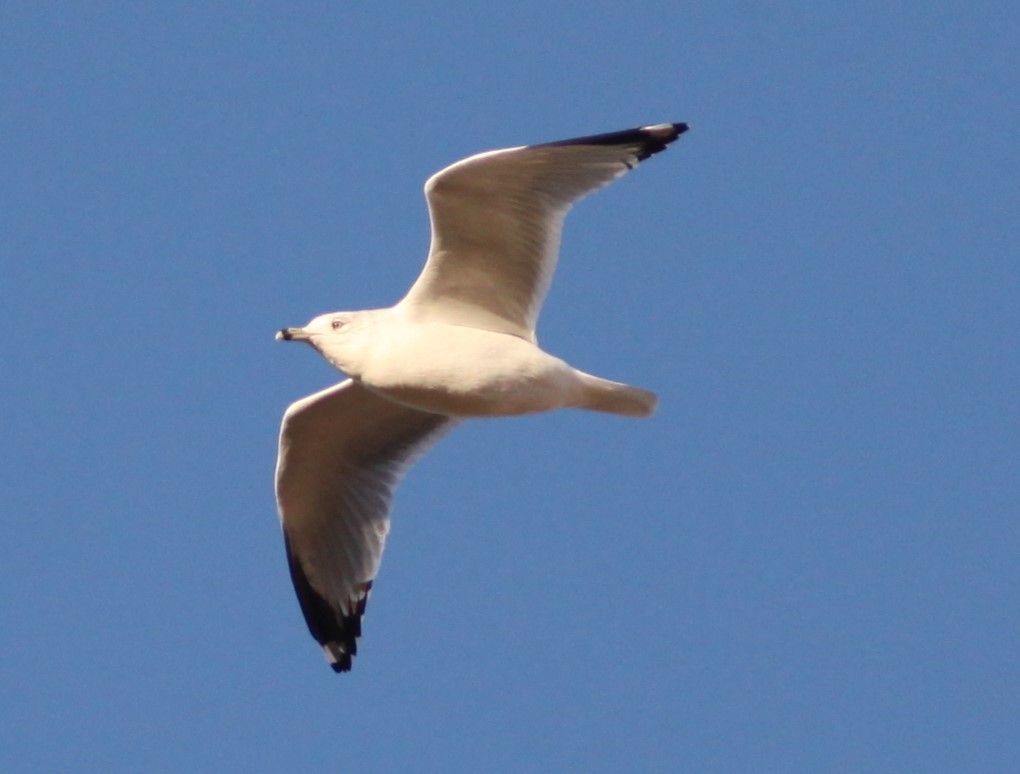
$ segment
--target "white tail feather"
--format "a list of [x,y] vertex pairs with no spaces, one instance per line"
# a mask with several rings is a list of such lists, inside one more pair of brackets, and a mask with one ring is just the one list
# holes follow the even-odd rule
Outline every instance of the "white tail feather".
[[600,378],[578,371],[583,390],[581,399],[577,406],[584,409],[630,417],[646,418],[654,412],[658,402],[657,396],[648,390]]

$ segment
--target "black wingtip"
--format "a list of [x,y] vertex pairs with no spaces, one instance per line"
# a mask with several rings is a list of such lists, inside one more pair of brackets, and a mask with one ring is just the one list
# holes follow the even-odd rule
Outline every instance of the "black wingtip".
[[637,161],[641,161],[663,150],[689,129],[688,123],[663,123],[603,134],[599,134],[540,144],[532,147],[549,147],[575,145],[607,145],[634,146]]
[[361,636],[361,619],[365,611],[368,593],[372,585],[371,580],[364,584],[362,594],[356,603],[353,614],[345,614],[316,590],[309,580],[285,533],[284,538],[290,573],[300,607],[311,635],[322,647],[331,668],[338,673],[351,671],[353,656],[357,655],[357,638]]
[[680,135],[689,130],[689,125],[685,123],[673,123],[642,127],[634,131],[644,136],[641,150],[638,155],[638,160],[641,161],[663,150],[670,144],[678,139]]
[[352,663],[352,659],[349,654],[345,654],[340,660],[330,662],[329,665],[334,672],[339,674],[351,671]]

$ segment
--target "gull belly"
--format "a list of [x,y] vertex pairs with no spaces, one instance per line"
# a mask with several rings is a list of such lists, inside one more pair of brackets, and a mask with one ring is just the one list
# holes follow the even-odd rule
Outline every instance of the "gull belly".
[[356,376],[368,388],[409,407],[432,413],[461,418],[506,416],[536,413],[582,404],[585,390],[581,374],[566,363],[518,336],[462,326],[441,324],[391,324],[383,330],[373,331],[372,343],[364,355],[362,372]]

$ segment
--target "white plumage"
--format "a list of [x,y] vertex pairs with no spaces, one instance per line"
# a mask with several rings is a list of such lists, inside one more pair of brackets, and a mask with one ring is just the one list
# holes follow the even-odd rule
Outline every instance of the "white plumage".
[[381,559],[393,493],[406,469],[463,418],[534,413],[568,406],[631,416],[650,416],[657,400],[651,392],[581,372],[538,348],[534,329],[555,268],[563,219],[575,201],[631,170],[638,162],[660,151],[687,129],[686,124],[661,124],[615,133],[482,153],[453,164],[430,178],[425,186],[432,226],[432,242],[425,268],[405,297],[392,308],[320,315],[302,328],[283,328],[277,338],[307,341],[350,379],[291,404],[282,421],[275,487],[292,578],[307,624],[336,672],[350,670],[366,602]]

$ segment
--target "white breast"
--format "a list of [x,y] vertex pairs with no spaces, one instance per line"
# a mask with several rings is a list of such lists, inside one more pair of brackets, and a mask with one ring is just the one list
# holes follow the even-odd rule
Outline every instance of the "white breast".
[[425,411],[460,417],[504,416],[539,412],[576,404],[580,389],[579,380],[570,366],[517,336],[472,328],[439,324],[387,326],[386,335],[375,339],[360,378],[366,386],[406,405]]

